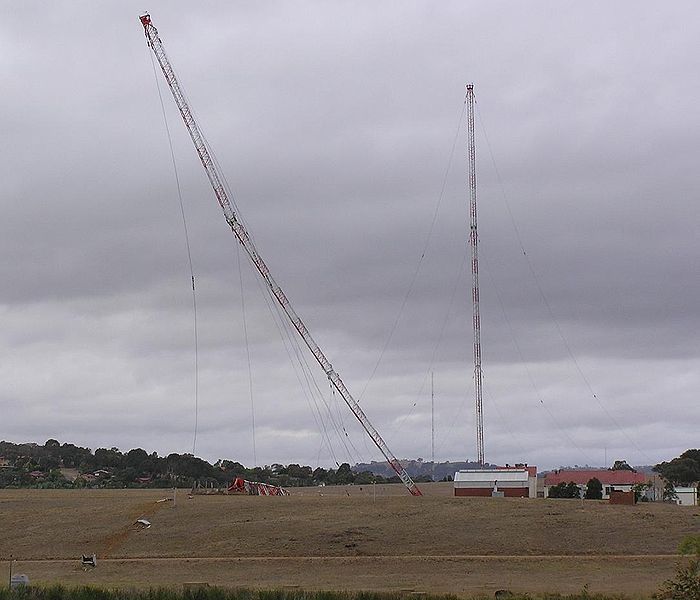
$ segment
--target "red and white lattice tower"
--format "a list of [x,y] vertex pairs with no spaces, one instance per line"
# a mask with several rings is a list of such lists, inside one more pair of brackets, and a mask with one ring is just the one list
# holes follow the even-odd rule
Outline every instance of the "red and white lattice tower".
[[476,429],[477,445],[477,460],[480,465],[484,466],[484,440],[482,390],[482,360],[480,335],[479,278],[477,215],[477,197],[475,151],[474,104],[474,84],[467,84],[466,89],[468,148],[469,197],[470,226],[469,239],[471,252],[473,324],[473,345]]
[[422,495],[421,491],[398,460],[348,389],[339,375],[313,338],[307,327],[293,308],[287,296],[273,277],[267,265],[258,251],[249,233],[236,212],[223,176],[213,158],[203,134],[194,117],[178,79],[168,58],[159,35],[148,14],[144,14],[140,18],[148,44],[154,55],[163,74],[204,169],[226,220],[234,235],[245,251],[273,297],[318,363],[333,386],[374,443],[411,494],[417,496]]

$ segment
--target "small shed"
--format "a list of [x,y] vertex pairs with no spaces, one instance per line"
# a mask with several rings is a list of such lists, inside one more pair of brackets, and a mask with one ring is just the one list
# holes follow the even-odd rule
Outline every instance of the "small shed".
[[609,504],[630,505],[634,505],[636,502],[635,491],[624,491],[612,489],[610,493],[609,498]]

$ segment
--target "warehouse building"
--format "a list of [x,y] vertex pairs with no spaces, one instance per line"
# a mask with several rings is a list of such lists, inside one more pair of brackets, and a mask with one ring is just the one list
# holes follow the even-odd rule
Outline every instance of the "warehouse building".
[[526,464],[518,464],[511,466],[462,470],[456,472],[454,478],[454,496],[485,497],[513,497],[536,498],[537,494],[537,468]]

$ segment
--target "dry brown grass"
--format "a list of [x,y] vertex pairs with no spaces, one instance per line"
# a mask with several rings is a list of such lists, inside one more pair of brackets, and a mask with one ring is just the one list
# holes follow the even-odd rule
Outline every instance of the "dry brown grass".
[[[677,545],[685,535],[700,530],[699,510],[658,504],[611,506],[606,503],[551,500],[452,498],[450,484],[423,485],[426,496],[414,499],[397,486],[304,489],[290,497],[197,496],[191,501],[180,491],[177,504],[154,502],[166,494],[156,490],[0,490],[0,558],[12,554],[21,560],[21,569],[37,580],[48,582],[127,584],[167,584],[199,579],[227,585],[270,586],[298,585],[309,589],[414,589],[437,592],[482,592],[498,586],[524,591],[578,591],[588,582],[591,590],[650,592],[672,573]],[[99,562],[96,571],[84,574],[76,562],[81,553],[93,553],[116,560]],[[132,527],[138,517],[147,517],[154,526],[141,532]]]

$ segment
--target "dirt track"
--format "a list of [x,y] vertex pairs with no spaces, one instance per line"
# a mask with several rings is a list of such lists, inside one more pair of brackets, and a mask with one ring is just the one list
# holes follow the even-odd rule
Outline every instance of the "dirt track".
[[[229,497],[217,496],[188,499],[182,491],[176,505],[155,502],[166,494],[155,490],[0,491],[0,557],[19,557],[18,569],[38,582],[97,583],[112,585],[170,585],[190,581],[206,581],[211,584],[264,587],[297,586],[313,589],[406,589],[463,594],[505,587],[520,591],[578,591],[587,583],[591,591],[653,592],[672,572],[677,559],[674,554],[682,536],[700,531],[700,510],[661,505],[611,506],[605,503],[557,500],[483,499],[451,498],[449,485],[426,486],[425,498],[408,497],[400,487],[307,489],[287,498]],[[98,569],[84,573],[77,562],[81,552],[98,554]],[[154,525],[141,531],[133,526],[135,519],[146,516]]]
[[97,584],[111,586],[170,586],[196,581],[216,585],[240,587],[325,589],[436,592],[466,595],[481,593],[492,595],[495,590],[506,588],[516,591],[541,592],[556,590],[563,593],[579,592],[587,585],[591,592],[624,592],[628,594],[647,595],[656,590],[660,582],[672,575],[677,557],[480,557],[476,558],[452,557],[326,557],[322,558],[276,557],[197,559],[114,559],[98,562],[98,568],[84,573],[76,560],[23,562],[16,567],[37,583],[59,582],[70,585]]

